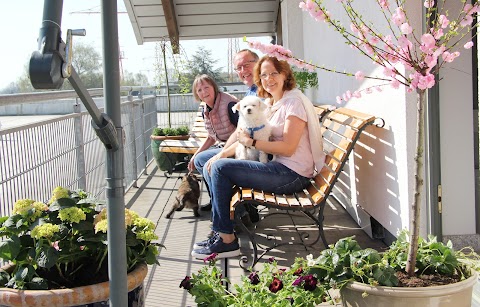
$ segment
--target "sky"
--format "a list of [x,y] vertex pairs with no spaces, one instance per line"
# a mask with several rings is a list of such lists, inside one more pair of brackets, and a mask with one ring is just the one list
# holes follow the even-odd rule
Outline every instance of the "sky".
[[[33,51],[37,50],[37,39],[43,16],[43,0],[20,0],[18,1],[2,1],[0,12],[0,20],[2,44],[0,51],[0,66],[3,72],[0,76],[0,89],[4,88],[19,78],[24,73]],[[82,37],[77,36],[72,39],[93,46],[101,56],[102,54],[101,0],[64,0],[63,7],[63,14],[61,27],[62,31],[62,38],[65,42],[65,36],[68,29],[86,29],[86,36]],[[118,14],[119,43],[123,58],[121,63],[124,71],[132,73],[141,72],[148,76],[149,80],[153,83],[154,77],[155,49],[156,42],[146,43],[138,45],[127,13]],[[181,46],[190,58],[201,45],[212,52],[212,59],[218,59],[217,67],[223,67],[223,71],[227,71],[228,47],[228,39],[200,40],[180,41]],[[123,0],[118,0],[118,10],[126,12]],[[239,49],[247,48],[246,44],[239,39]],[[259,38],[264,42],[268,42],[268,38]],[[95,12],[87,14],[81,13],[86,11]]]

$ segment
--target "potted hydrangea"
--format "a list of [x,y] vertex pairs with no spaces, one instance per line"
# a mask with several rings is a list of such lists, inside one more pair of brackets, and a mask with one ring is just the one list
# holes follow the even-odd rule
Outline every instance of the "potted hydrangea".
[[[46,203],[29,199],[18,200],[14,205],[11,216],[0,217],[0,235],[4,238],[0,245],[0,258],[9,264],[0,270],[0,296],[0,305],[17,306],[25,306],[40,301],[47,305],[56,306],[72,306],[108,300],[108,268],[107,213],[105,208],[101,210],[95,209],[103,203],[82,190],[71,191],[62,187],[56,187],[53,192],[51,199]],[[154,234],[155,224],[131,210],[125,208],[125,217],[127,264],[129,291],[136,289],[142,290],[142,284],[147,272],[146,264],[158,264],[156,257],[162,244],[151,242],[159,238]],[[137,292],[128,296],[144,300]],[[82,295],[74,295],[75,289],[79,289]],[[65,294],[68,298],[61,298]],[[65,305],[60,302],[69,302]]]

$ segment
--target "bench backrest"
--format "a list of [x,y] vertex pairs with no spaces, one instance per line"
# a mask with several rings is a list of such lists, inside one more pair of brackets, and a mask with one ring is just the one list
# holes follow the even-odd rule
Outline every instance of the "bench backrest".
[[325,165],[313,180],[316,185],[308,185],[307,190],[315,205],[323,203],[330,193],[346,162],[354,146],[364,129],[375,121],[375,116],[369,115],[345,108],[339,108],[327,112],[322,121],[322,133],[324,148],[326,155]]

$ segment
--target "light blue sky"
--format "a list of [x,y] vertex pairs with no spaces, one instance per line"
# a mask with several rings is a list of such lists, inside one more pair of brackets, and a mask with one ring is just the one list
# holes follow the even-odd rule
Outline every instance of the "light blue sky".
[[[22,75],[33,51],[37,49],[37,39],[43,15],[43,0],[28,0],[10,1],[2,1],[0,12],[1,37],[2,41],[0,52],[0,66],[2,70],[0,77],[0,89],[5,87]],[[64,0],[62,23],[62,39],[65,40],[66,29],[86,29],[87,36],[83,37],[75,37],[74,40],[80,40],[93,46],[102,54],[101,14],[86,14],[74,13],[81,11],[101,11],[101,4],[99,0]],[[142,46],[137,44],[130,22],[128,14],[118,14],[120,48],[124,55],[122,62],[123,69],[132,73],[141,72],[147,75],[153,82],[153,71],[155,60],[155,43],[146,43]],[[182,47],[190,57],[200,45],[212,51],[213,58],[219,60],[218,65],[226,69],[228,44],[226,39],[218,40],[186,41],[181,41]],[[123,0],[117,0],[119,11],[125,11]],[[246,48],[246,44],[240,41],[240,49]],[[264,37],[263,42],[269,41]]]

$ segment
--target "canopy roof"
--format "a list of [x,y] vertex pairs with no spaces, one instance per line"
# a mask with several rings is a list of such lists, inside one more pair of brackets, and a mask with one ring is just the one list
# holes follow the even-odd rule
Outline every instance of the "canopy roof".
[[178,45],[179,40],[240,37],[247,36],[276,36],[278,23],[280,26],[279,17],[280,0],[124,0],[125,5],[138,43],[160,41],[169,38],[173,46]]

